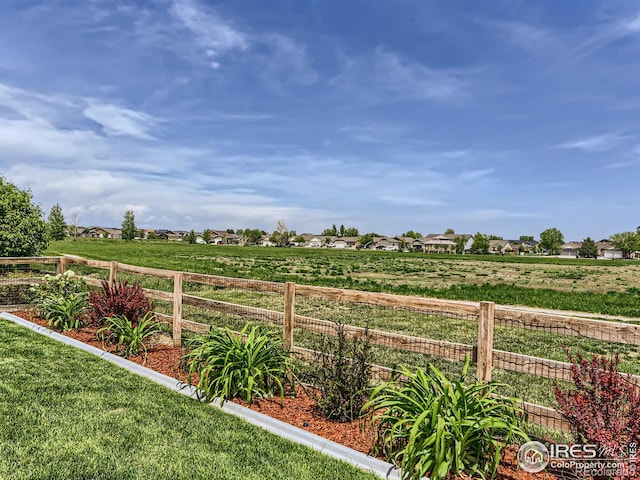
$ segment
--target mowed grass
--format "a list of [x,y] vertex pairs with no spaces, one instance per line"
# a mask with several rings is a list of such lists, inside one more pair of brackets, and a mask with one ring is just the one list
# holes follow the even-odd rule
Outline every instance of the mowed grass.
[[479,301],[493,301],[497,303],[635,317],[640,317],[640,261],[619,261],[562,259],[543,257],[495,256],[453,256],[412,253],[366,251],[343,251],[332,249],[279,248],[194,245],[178,242],[127,242],[116,240],[83,239],[76,241],[53,242],[49,248],[48,254],[68,253],[95,259],[112,260],[138,265],[243,278],[337,287],[399,294]]
[[76,480],[81,479],[171,479],[371,479],[375,477],[304,447],[288,442],[214,408],[170,391],[88,354],[43,337],[4,320],[0,320],[0,468],[0,478],[9,480],[38,479]]

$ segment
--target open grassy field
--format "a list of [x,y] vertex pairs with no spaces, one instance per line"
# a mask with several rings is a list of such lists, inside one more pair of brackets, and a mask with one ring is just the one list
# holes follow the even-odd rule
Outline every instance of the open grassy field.
[[0,419],[0,478],[16,480],[39,479],[101,479],[105,480],[184,479],[371,479],[375,477],[309,449],[284,440],[216,409],[168,390],[86,353],[43,337],[6,321],[0,320]]
[[299,283],[455,299],[496,301],[496,303],[640,317],[640,261],[620,261],[561,259],[544,257],[492,256],[453,256],[371,251],[346,251],[319,249],[247,247],[196,245],[173,242],[130,242],[94,239],[51,243],[48,254],[69,253],[102,260],[116,260],[130,264],[262,280],[293,281]]

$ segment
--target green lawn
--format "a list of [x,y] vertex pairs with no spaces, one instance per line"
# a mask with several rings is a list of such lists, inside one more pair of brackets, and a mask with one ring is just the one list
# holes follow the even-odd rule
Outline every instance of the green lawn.
[[116,480],[143,479],[371,479],[375,477],[304,447],[288,442],[216,409],[173,392],[86,353],[43,337],[4,320],[0,321],[0,478],[13,480],[30,479],[112,479]]
[[442,298],[493,301],[497,303],[640,317],[640,261],[616,261],[507,256],[452,256],[411,253],[364,251],[341,251],[333,249],[276,248],[193,245],[177,242],[127,242],[116,240],[91,240],[52,242],[47,254],[69,253],[95,259],[112,260],[138,265],[252,279],[279,281],[293,281],[298,283]]

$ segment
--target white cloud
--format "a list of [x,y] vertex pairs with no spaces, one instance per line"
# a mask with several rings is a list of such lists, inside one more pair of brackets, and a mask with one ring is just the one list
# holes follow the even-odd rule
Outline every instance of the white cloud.
[[340,130],[355,140],[365,143],[386,143],[395,140],[402,135],[406,131],[405,127],[394,124],[387,124],[366,122],[347,125],[340,128]]
[[634,136],[628,135],[624,135],[620,133],[607,133],[604,134],[592,136],[560,144],[555,148],[568,149],[575,149],[590,153],[602,152],[612,150]]
[[0,152],[10,157],[25,158],[25,157],[45,159],[49,158],[68,159],[89,161],[97,155],[104,151],[105,146],[102,138],[90,131],[84,130],[66,130],[58,129],[44,122],[33,120],[0,119]]
[[550,43],[556,40],[549,31],[543,29],[526,23],[494,20],[482,20],[482,23],[485,24],[513,45],[524,49],[531,50],[535,49],[548,48]]
[[448,203],[440,200],[434,199],[424,198],[417,196],[413,196],[405,195],[401,196],[393,195],[382,195],[380,200],[392,205],[403,206],[426,207],[443,207],[448,205]]
[[606,22],[599,26],[589,35],[587,39],[580,43],[573,55],[582,58],[587,56],[615,42],[624,38],[636,36],[640,31],[640,13],[636,13],[635,15],[624,18],[618,18],[614,20]]
[[377,48],[374,57],[374,73],[379,83],[386,89],[393,92],[400,97],[405,97],[426,100],[451,101],[466,96],[465,85],[456,73],[451,71],[434,69],[394,53],[384,48]]
[[284,35],[277,33],[269,33],[257,36],[257,40],[269,49],[268,55],[262,55],[256,52],[252,53],[254,63],[256,67],[256,71],[272,80],[283,80],[287,83],[302,85],[312,85],[318,80],[318,75],[311,65],[306,46]]
[[250,44],[249,36],[234,27],[230,21],[224,19],[212,8],[206,8],[191,0],[174,0],[170,8],[170,12],[186,29],[190,31],[198,45],[205,50],[207,56],[212,57],[234,50],[245,50]]
[[635,33],[639,33],[640,31],[640,13],[638,13],[634,18],[628,19],[627,20],[623,22],[624,27],[630,32]]
[[[453,103],[461,101],[469,96],[467,77],[470,73],[453,70],[432,68],[410,58],[396,53],[384,47],[378,47],[368,55],[346,59],[344,68],[340,75],[332,80],[331,84],[343,87],[357,94],[361,94],[365,90],[380,99],[388,100],[407,99]],[[363,85],[369,87],[363,90]]]
[[101,125],[105,134],[116,136],[124,135],[147,140],[154,139],[150,132],[158,120],[154,117],[146,113],[132,110],[122,107],[110,104],[105,104],[97,102],[93,100],[88,100],[88,106],[82,111],[86,117]]

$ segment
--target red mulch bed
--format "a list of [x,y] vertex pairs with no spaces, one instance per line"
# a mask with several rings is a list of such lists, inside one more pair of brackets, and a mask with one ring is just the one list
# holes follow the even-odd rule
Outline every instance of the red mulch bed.
[[[329,421],[320,414],[313,399],[309,397],[301,387],[295,387],[295,396],[286,395],[282,404],[279,398],[254,401],[249,407],[243,400],[234,400],[234,402],[328,439],[363,453],[368,454],[375,438],[373,431],[363,429],[360,422],[344,423]],[[148,350],[146,357],[142,355],[132,356],[129,360],[185,382],[187,374],[179,368],[180,359],[186,350],[162,344],[156,344]],[[518,469],[516,457],[517,449],[509,446],[499,467],[498,480],[556,480],[560,478],[547,472],[532,474]],[[115,352],[115,347],[105,344],[96,338],[96,328],[87,327],[77,331],[62,332],[64,335],[110,352]],[[29,312],[15,312],[15,315],[42,326],[46,326],[46,322]],[[454,478],[468,480],[468,475]]]

